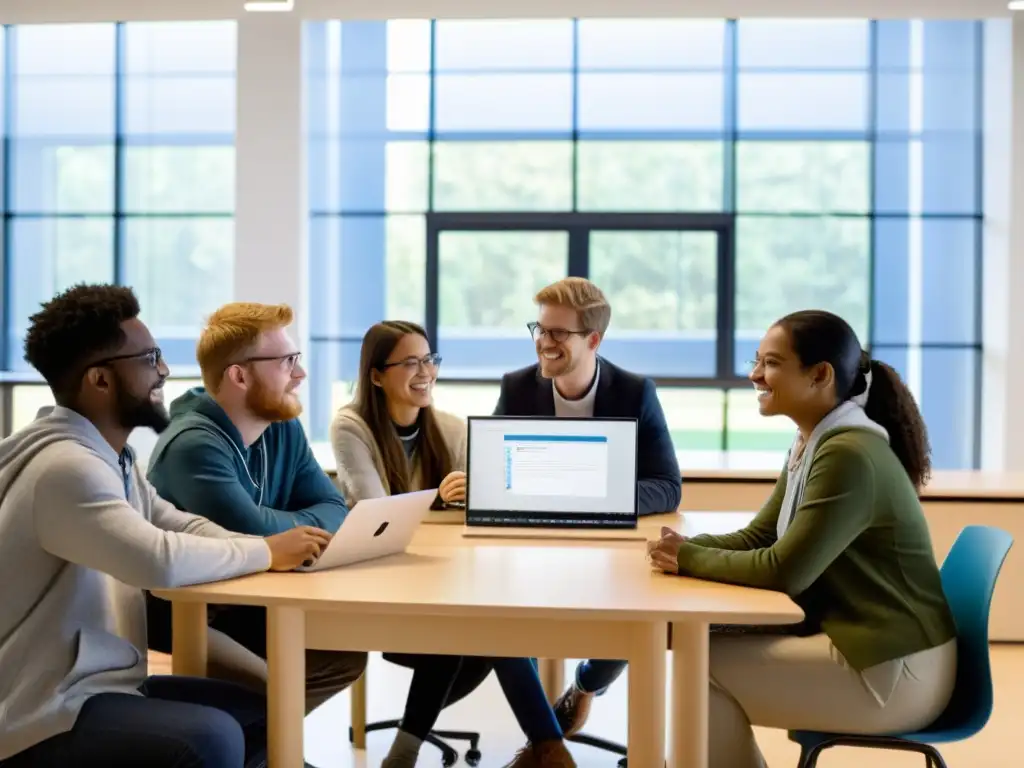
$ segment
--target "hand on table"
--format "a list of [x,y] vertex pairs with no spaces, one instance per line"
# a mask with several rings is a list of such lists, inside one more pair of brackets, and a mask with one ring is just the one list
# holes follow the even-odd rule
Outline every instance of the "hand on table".
[[464,471],[452,471],[442,481],[439,487],[439,494],[442,501],[446,503],[453,502],[464,502],[466,498],[466,476]]
[[668,527],[661,527],[661,539],[647,542],[647,555],[653,569],[667,573],[678,574],[678,554],[681,546],[687,539]]
[[271,552],[271,560],[270,571],[291,571],[303,565],[313,565],[328,545],[332,537],[328,532],[311,526],[298,526],[287,531],[264,538]]

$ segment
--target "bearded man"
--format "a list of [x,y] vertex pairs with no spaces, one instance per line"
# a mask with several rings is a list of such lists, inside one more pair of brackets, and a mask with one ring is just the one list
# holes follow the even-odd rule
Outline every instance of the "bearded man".
[[[295,391],[306,377],[297,348],[287,331],[294,318],[289,306],[239,302],[226,305],[211,315],[198,340],[197,357],[204,385],[188,392],[170,404],[170,425],[161,434],[151,456],[148,478],[159,494],[183,510],[205,517],[234,532],[267,536],[299,526],[316,526],[334,535],[349,512],[341,494],[316,461],[298,417],[303,409]],[[265,609],[251,606],[214,606],[210,608],[209,675],[264,689],[266,684],[266,648]],[[307,651],[307,713],[358,679],[365,668],[366,653],[314,651]],[[171,626],[169,605],[165,601],[149,596],[150,647],[170,651]]]

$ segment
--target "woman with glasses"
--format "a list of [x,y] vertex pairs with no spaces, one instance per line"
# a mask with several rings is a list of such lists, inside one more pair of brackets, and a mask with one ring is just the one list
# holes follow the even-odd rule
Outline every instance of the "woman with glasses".
[[[338,480],[350,509],[360,500],[438,487],[437,505],[466,500],[466,425],[462,418],[432,407],[432,394],[442,357],[431,351],[424,328],[407,321],[386,321],[370,327],[363,339],[354,401],[339,410],[331,426],[331,440],[337,464]],[[386,660],[414,669],[403,719],[382,768],[407,768],[415,765],[421,745],[427,740],[443,708],[460,700],[477,688],[494,668],[515,716],[538,754],[551,755],[537,764],[555,767],[574,765],[561,740],[561,732],[530,659],[492,659],[452,656],[385,653]]]
[[331,435],[342,491],[350,508],[360,500],[437,487],[442,503],[460,502],[465,500],[466,425],[462,418],[432,407],[432,394],[441,361],[440,355],[431,352],[424,330],[413,322],[385,321],[371,327],[363,338],[355,399],[337,412],[331,428]]

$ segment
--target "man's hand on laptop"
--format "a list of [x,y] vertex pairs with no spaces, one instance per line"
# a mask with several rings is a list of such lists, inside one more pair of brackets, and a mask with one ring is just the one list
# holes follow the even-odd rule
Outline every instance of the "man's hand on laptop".
[[455,502],[464,502],[466,498],[466,476],[465,472],[459,471],[452,471],[442,481],[438,490],[442,501],[446,503]]
[[670,528],[662,526],[660,539],[647,542],[647,555],[653,569],[674,574],[678,573],[678,556],[680,548],[686,538]]
[[265,540],[271,552],[271,571],[291,571],[303,565],[309,566],[316,562],[328,545],[332,537],[328,532],[311,526],[299,526],[282,533],[267,537]]

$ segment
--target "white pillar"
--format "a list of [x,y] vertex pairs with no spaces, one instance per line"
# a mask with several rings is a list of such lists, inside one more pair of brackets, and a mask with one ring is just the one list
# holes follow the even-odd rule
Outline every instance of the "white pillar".
[[1021,396],[1021,383],[1024,379],[1024,16],[1017,14],[1013,20],[990,20],[985,23],[984,148],[984,208],[983,317],[982,468],[993,470],[1024,470],[1024,403]]
[[234,286],[234,300],[289,304],[296,312],[296,324],[291,330],[300,349],[308,354],[307,257],[307,219],[302,50],[302,22],[298,14],[253,13],[239,18],[237,31],[236,190]]

